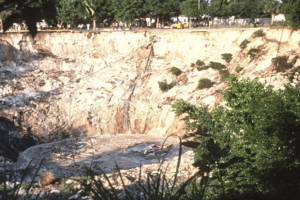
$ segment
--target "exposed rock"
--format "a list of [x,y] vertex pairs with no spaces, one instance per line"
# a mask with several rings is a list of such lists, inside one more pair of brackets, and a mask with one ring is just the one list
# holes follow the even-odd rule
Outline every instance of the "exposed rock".
[[[239,75],[241,79],[252,79],[258,76],[261,82],[275,85],[275,89],[280,89],[286,81],[285,75],[281,73],[274,73],[271,61],[278,49],[277,43],[271,41],[281,34],[281,30],[273,29],[265,29],[266,37],[253,39],[251,36],[255,29],[225,31],[221,30],[213,31],[156,32],[116,34],[110,33],[92,34],[91,39],[87,39],[87,34],[65,32],[59,33],[39,32],[34,39],[23,33],[5,34],[0,35],[0,49],[4,52],[0,66],[0,116],[12,121],[19,131],[15,133],[34,135],[40,139],[40,143],[57,141],[67,138],[106,134],[126,133],[165,136],[173,134],[183,136],[186,132],[184,122],[175,116],[171,106],[178,99],[188,100],[191,104],[205,104],[210,110],[215,104],[226,105],[218,92],[228,88],[227,81],[221,81],[219,71],[211,68],[200,71],[190,67],[190,63],[199,59],[207,64],[211,61],[225,63],[221,58],[221,53],[231,53],[233,57],[232,61],[226,65],[226,69],[233,74],[237,74],[234,70],[237,65],[243,66],[243,73]],[[292,58],[299,54],[299,33],[285,28],[279,54]],[[196,90],[199,79],[204,77],[210,79],[215,83],[211,89]],[[260,47],[262,55],[252,61],[247,54],[249,48]],[[165,79],[174,86],[166,92],[160,92],[157,82]],[[172,66],[178,66],[184,73],[176,78],[169,71]],[[252,39],[245,50],[240,49],[239,44],[245,39]],[[18,123],[14,118],[19,117],[19,113],[23,113]],[[153,49],[137,47],[153,45]],[[156,38],[155,44],[150,38]],[[16,157],[16,153],[12,151],[11,154]]]
[[40,178],[38,182],[40,187],[44,187],[54,183],[54,182],[56,179],[53,173],[49,172],[43,172],[40,176]]

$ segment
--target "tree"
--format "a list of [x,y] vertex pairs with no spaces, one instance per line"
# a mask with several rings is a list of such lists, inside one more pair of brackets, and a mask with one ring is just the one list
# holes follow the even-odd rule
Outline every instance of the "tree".
[[73,1],[69,0],[60,0],[58,4],[56,5],[57,13],[57,17],[63,22],[61,23],[73,24],[77,19],[78,21],[79,16],[79,12],[75,6],[75,4]]
[[94,15],[90,17],[91,19],[96,20],[103,22],[105,20],[111,21],[108,19],[112,19],[116,16],[115,15],[113,8],[113,1],[111,0],[94,0],[95,11]]
[[[44,19],[47,21],[55,20],[56,14],[56,4],[60,1],[54,0],[23,0],[25,1],[17,0],[3,0],[0,3],[0,12],[14,10],[15,8],[15,12],[7,17],[3,23],[3,27],[4,31],[5,31],[11,27],[13,23],[19,23],[25,21],[28,27],[30,33],[33,37],[37,34],[37,30],[36,23]],[[92,3],[93,0],[83,0],[79,1],[75,1],[75,5],[79,10],[79,11],[83,17],[94,14],[94,7]]]
[[146,12],[157,16],[157,28],[159,23],[159,18],[163,16],[170,16],[175,15],[180,13],[180,3],[183,1],[181,0],[146,0],[146,1],[143,8],[144,8],[145,13]]
[[[191,131],[190,136],[197,138],[198,142],[193,143],[195,155],[195,166],[198,166],[203,178],[201,179],[206,180],[206,199],[221,199],[226,196],[226,199],[248,199],[247,196],[251,199],[297,199],[300,194],[298,187],[300,179],[300,135],[300,89],[287,84],[284,90],[274,91],[272,86],[267,86],[256,79],[239,81],[237,77],[231,75],[229,78],[229,84],[230,88],[223,93],[223,98],[227,103],[226,108],[221,106],[216,106],[210,111],[204,106],[196,106],[182,100],[175,103],[173,108],[177,116],[184,114],[184,120],[186,124],[186,128]],[[241,198],[228,198],[230,197],[243,197]],[[207,175],[212,173],[210,177]]]
[[264,5],[264,11],[268,13],[270,13],[272,19],[271,23],[273,24],[275,18],[275,14],[278,14],[280,9],[281,4],[276,0],[265,0],[263,1]]
[[[185,1],[180,4],[180,10],[182,14],[188,17],[193,17],[199,17],[200,14],[199,5],[198,8],[196,6],[198,2],[198,0],[187,0]],[[191,24],[191,18],[190,19],[189,27]]]
[[284,17],[287,17],[285,18],[291,22],[291,27],[296,30],[299,29],[300,29],[300,0],[283,0],[282,13],[288,14]]
[[117,20],[128,21],[132,21],[137,18],[142,17],[143,17],[147,14],[146,13],[143,8],[143,6],[145,2],[144,0],[123,0],[119,1],[117,0],[113,0],[112,6],[116,21]]

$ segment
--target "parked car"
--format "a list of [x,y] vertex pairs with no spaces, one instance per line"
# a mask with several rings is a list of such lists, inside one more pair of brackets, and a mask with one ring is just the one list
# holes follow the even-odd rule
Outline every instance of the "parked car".
[[[181,24],[181,28],[188,28],[188,22],[180,22]],[[171,24],[170,27],[171,29],[176,28],[177,28],[178,24],[178,22],[175,22]]]

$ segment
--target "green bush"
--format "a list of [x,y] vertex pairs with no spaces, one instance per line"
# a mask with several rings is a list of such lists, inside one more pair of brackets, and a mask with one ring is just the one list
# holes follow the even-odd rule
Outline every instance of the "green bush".
[[167,82],[167,80],[162,80],[164,81],[159,81],[158,83],[159,85],[159,89],[160,87],[161,91],[165,91],[169,90],[169,86]]
[[259,81],[259,79],[238,81],[238,76],[229,76],[229,84],[230,88],[223,92],[223,98],[226,103],[226,107],[222,106],[215,106],[211,111],[205,106],[193,105],[183,100],[178,101],[172,106],[176,116],[184,115],[184,119],[188,131],[190,132],[187,137],[191,136],[194,142],[186,143],[186,145],[194,148],[195,158],[195,162],[193,165],[199,167],[199,173],[205,188],[205,199],[298,199],[300,194],[299,188],[300,172],[300,120],[300,89],[287,84],[284,90],[273,90],[274,86],[267,86]]
[[200,71],[208,69],[210,66],[205,66],[201,67],[197,67],[197,70]]
[[220,70],[226,68],[225,66],[218,62],[210,62],[210,67],[214,69]]
[[252,58],[256,57],[258,52],[259,52],[259,50],[255,48],[252,48],[248,51],[248,55]]
[[251,43],[246,39],[240,44],[240,48],[243,49],[246,47],[248,43]]
[[226,54],[221,54],[223,60],[225,60],[228,64],[232,59],[232,54],[228,53],[224,53]]
[[224,81],[228,79],[226,78],[228,78],[230,74],[228,70],[219,70],[219,73],[221,77],[221,81]]
[[181,70],[180,69],[176,67],[172,67],[171,69],[171,73],[177,76],[181,74]]
[[207,78],[202,78],[204,79],[200,79],[198,84],[197,88],[201,89],[205,88],[209,88],[213,85],[212,84],[211,80]]
[[197,60],[196,63],[196,65],[201,66],[205,65],[206,64],[202,61],[201,60]]
[[261,29],[259,30],[258,30],[254,32],[252,37],[254,38],[259,37],[265,36],[264,35],[263,30]]
[[274,65],[275,67],[276,72],[284,72],[288,67],[289,69],[289,66],[287,62],[287,58],[284,56],[280,56],[278,57],[272,58],[273,67]]
[[194,67],[195,65],[195,63],[191,63],[190,67]]
[[238,73],[244,69],[239,66],[238,65],[235,69],[236,72]]

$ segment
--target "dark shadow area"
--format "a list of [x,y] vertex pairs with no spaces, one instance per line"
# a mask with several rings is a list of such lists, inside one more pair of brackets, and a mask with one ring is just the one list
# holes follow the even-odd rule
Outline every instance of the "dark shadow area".
[[20,152],[32,146],[36,145],[36,140],[28,133],[23,135],[19,133],[19,128],[15,126],[14,122],[11,121],[6,118],[2,117],[0,117],[0,151],[3,157],[8,158],[8,159],[13,161],[17,161],[18,156]]

